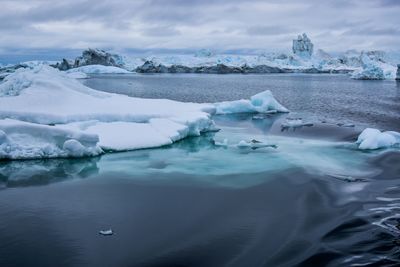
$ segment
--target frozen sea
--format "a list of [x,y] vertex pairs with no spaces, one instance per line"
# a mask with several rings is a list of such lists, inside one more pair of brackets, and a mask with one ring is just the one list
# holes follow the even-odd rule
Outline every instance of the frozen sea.
[[[96,158],[67,160],[63,159],[0,162],[0,266],[398,266],[400,261],[400,149],[392,149],[364,152],[360,151],[352,144],[361,130],[368,126],[385,130],[400,130],[400,84],[393,81],[355,81],[344,75],[304,75],[299,74],[261,75],[207,75],[177,74],[149,75],[96,75],[81,82],[94,89],[148,98],[166,98],[188,102],[213,102],[246,98],[268,88],[279,101],[293,112],[286,114],[273,114],[258,116],[247,114],[214,117],[219,132],[186,139],[172,145],[160,148],[108,154]],[[277,146],[259,149],[239,148],[235,145],[240,141],[254,139]],[[280,126],[288,118],[300,118],[314,126],[286,130]],[[113,229],[114,234],[110,236],[99,235],[99,230]]]

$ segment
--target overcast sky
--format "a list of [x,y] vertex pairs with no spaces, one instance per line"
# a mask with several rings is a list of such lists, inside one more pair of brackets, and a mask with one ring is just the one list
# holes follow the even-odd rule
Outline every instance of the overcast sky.
[[43,51],[50,54],[68,50],[75,51],[89,47],[96,47],[121,51],[128,49],[176,49],[191,50],[201,48],[211,48],[218,51],[235,49],[240,50],[251,49],[271,51],[285,51],[290,49],[292,39],[300,33],[306,32],[316,47],[329,51],[342,51],[350,49],[369,49],[400,50],[400,0],[254,0],[250,1],[230,0],[111,0],[0,0],[0,54],[27,53],[34,51]]

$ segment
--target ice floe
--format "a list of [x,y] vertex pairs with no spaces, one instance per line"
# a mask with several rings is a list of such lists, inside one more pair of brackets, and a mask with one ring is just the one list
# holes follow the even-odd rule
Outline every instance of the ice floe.
[[358,145],[359,149],[368,150],[373,150],[375,149],[391,147],[400,144],[400,133],[392,131],[388,131],[382,132],[377,129],[369,128],[367,128],[360,134],[356,142]]
[[243,100],[221,102],[215,104],[216,108],[216,113],[219,114],[244,113],[260,113],[283,112],[289,112],[289,110],[283,106],[275,99],[270,90],[265,90],[267,91],[262,92],[251,97],[250,100],[246,100],[242,99]]
[[163,99],[143,99],[97,91],[87,87],[75,79],[71,78],[69,74],[44,65],[40,65],[31,69],[22,68],[6,77],[0,85],[0,109],[1,151],[0,158],[16,159],[21,158],[76,157],[97,155],[105,151],[120,151],[163,146],[171,144],[188,136],[197,136],[204,132],[218,130],[210,117],[216,113],[255,112],[267,112],[272,110],[286,112],[285,108],[275,100],[270,91],[265,91],[254,96],[249,100],[242,100],[229,102],[200,104],[194,103],[186,103]]

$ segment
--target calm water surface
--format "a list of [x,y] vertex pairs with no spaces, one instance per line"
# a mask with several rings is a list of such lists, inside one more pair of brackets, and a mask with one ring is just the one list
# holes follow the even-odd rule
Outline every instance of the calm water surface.
[[[88,79],[83,82],[96,89],[142,97],[175,99],[183,101],[208,102],[245,98],[269,88],[282,103],[294,112],[290,114],[272,115],[256,120],[250,115],[218,116],[214,118],[221,131],[187,139],[167,147],[111,154],[89,159],[0,162],[0,266],[400,266],[400,154],[398,149],[364,152],[358,151],[352,143],[361,129],[367,125],[383,129],[399,130],[400,88],[395,82],[368,82],[354,81],[340,75],[106,75]],[[279,124],[288,116],[301,116],[305,120],[312,121],[315,126],[283,132]],[[253,150],[239,149],[234,146],[238,141],[252,138],[278,145],[276,149],[272,148]],[[100,236],[97,231],[113,228],[114,236]],[[339,121],[357,125],[349,128],[336,126]],[[229,146],[218,146],[224,139],[228,140]]]

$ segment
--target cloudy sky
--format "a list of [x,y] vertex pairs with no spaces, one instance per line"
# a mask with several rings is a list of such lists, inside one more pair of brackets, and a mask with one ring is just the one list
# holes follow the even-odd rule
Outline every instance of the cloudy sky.
[[244,52],[248,50],[285,51],[290,49],[292,39],[302,32],[306,32],[317,48],[322,48],[328,51],[341,51],[349,49],[369,49],[400,50],[400,0],[253,0],[249,1],[229,0],[107,0],[0,0],[0,55],[29,54],[55,54],[67,51],[77,51],[89,47],[98,47],[117,51],[166,50],[190,51],[200,48],[211,48],[218,51],[233,50]]

